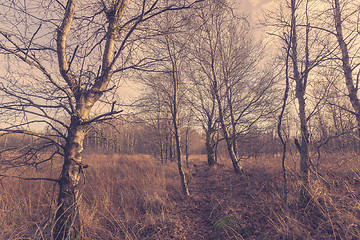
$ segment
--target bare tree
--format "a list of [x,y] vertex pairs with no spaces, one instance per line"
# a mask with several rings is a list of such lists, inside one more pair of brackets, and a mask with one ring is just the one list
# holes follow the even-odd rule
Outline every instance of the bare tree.
[[[320,20],[313,16],[315,16],[316,7],[309,1],[300,1],[292,0],[286,3],[286,7],[289,11],[288,19],[285,12],[279,11],[267,16],[275,22],[268,24],[276,30],[271,33],[278,37],[283,41],[286,52],[286,57],[284,61],[287,82],[292,79],[295,85],[293,88],[291,82],[286,83],[288,90],[294,94],[297,101],[296,108],[298,115],[300,141],[295,137],[295,144],[300,156],[300,198],[299,202],[301,207],[305,207],[310,199],[309,187],[310,169],[311,162],[310,155],[310,143],[309,122],[314,115],[319,112],[320,106],[322,106],[326,98],[327,91],[322,91],[323,95],[312,99],[307,90],[309,83],[309,77],[312,84],[310,72],[315,72],[316,68],[321,69],[324,62],[327,61],[332,53],[329,42],[329,33],[321,30],[319,26]],[[306,108],[306,104],[310,102],[309,100],[314,100],[311,102],[313,109]]]
[[[83,142],[86,134],[91,124],[111,118],[121,112],[113,96],[123,71],[127,69],[139,69],[154,61],[153,57],[145,55],[141,50],[143,43],[158,34],[152,21],[165,12],[188,8],[193,5],[184,1],[148,1],[144,0],[134,1],[119,0],[83,1],[70,0],[66,1],[20,1],[14,0],[1,3],[0,49],[8,65],[3,67],[7,70],[2,76],[0,88],[3,98],[0,108],[9,119],[6,126],[1,129],[4,134],[19,133],[35,136],[55,148],[55,153],[64,157],[59,179],[51,179],[59,184],[58,206],[54,234],[55,239],[77,238],[81,229],[77,204],[81,195],[79,188],[82,173],[87,166],[82,160]],[[50,127],[51,134],[36,133],[34,126],[40,124]],[[26,165],[36,165],[42,163],[31,158]],[[31,154],[40,150],[32,147],[26,153]],[[8,152],[15,149],[6,149],[2,152]]]
[[[152,49],[163,61],[159,62],[155,73],[151,73],[143,78],[143,83],[147,86],[145,96],[142,101],[151,99],[154,96],[159,96],[163,105],[168,113],[171,126],[171,131],[174,137],[175,148],[179,174],[183,193],[185,195],[189,195],[188,184],[183,168],[182,160],[181,141],[181,118],[187,114],[185,102],[186,100],[187,87],[184,75],[184,67],[186,63],[186,46],[189,40],[189,35],[184,34],[182,26],[186,23],[186,18],[181,15],[175,15],[170,13],[166,15],[165,21],[159,23],[162,29],[163,35],[153,47],[152,45]],[[148,104],[152,104],[152,101],[148,102]]]
[[290,47],[293,71],[293,77],[296,83],[295,94],[298,101],[299,107],[300,130],[301,136],[301,142],[300,144],[296,138],[295,140],[295,144],[300,154],[300,169],[302,185],[300,191],[300,203],[305,206],[309,200],[308,186],[309,188],[309,170],[310,166],[309,161],[309,135],[305,110],[305,96],[306,90],[309,71],[309,22],[306,23],[305,38],[305,68],[303,72],[305,74],[301,74],[299,69],[298,48],[298,44],[297,40],[298,34],[298,30],[296,14],[297,7],[296,0],[291,0],[290,6],[291,8],[291,37],[290,41],[291,47]]
[[[358,67],[358,62],[355,58],[351,58],[349,51],[349,46],[354,45],[353,43],[356,41],[358,34],[359,23],[354,22],[350,23],[354,16],[358,19],[358,13],[355,11],[351,11],[348,15],[346,12],[346,17],[342,17],[342,12],[346,10],[345,6],[341,8],[341,4],[339,0],[335,0],[330,2],[333,10],[334,23],[335,31],[336,38],[341,52],[341,56],[342,68],[345,80],[345,82],[348,92],[348,96],[354,112],[353,112],[356,118],[358,127],[358,135],[360,138],[360,101],[357,93],[358,89],[359,82],[360,70],[359,69],[357,74],[356,83],[354,77],[354,73]],[[344,26],[347,22],[351,26],[349,30],[344,32]],[[354,9],[359,8],[359,4],[356,4]]]
[[[320,16],[321,24],[316,25],[312,24],[308,27],[312,30],[321,31],[327,34],[329,40],[328,47],[328,51],[331,57],[326,63],[326,69],[321,74],[326,83],[319,82],[317,88],[327,89],[328,93],[326,99],[327,105],[322,112],[323,115],[328,114],[331,122],[322,119],[318,116],[318,120],[325,124],[320,124],[323,137],[318,142],[324,142],[338,149],[341,145],[343,150],[349,151],[352,146],[356,152],[357,150],[358,141],[354,139],[359,138],[359,100],[357,94],[357,89],[359,78],[359,67],[359,63],[357,55],[359,50],[358,31],[358,12],[353,10],[359,7],[358,1],[326,1],[327,4],[322,5],[318,12],[321,12]],[[328,122],[333,131],[325,131],[324,126]],[[349,133],[353,132],[354,127],[358,129],[355,135]],[[343,82],[338,80],[344,78]],[[336,140],[337,144],[333,145]]]
[[[152,134],[151,135],[152,140],[154,149],[154,156],[159,157],[162,164],[166,163],[172,157],[169,154],[171,148],[169,140],[173,138],[171,130],[171,126],[169,126],[170,116],[168,109],[167,104],[164,104],[162,91],[150,90],[151,81],[149,86],[145,87],[144,93],[134,104],[137,110],[137,114],[143,118],[146,123],[151,129]],[[144,81],[146,86],[147,81]]]
[[189,101],[191,105],[195,112],[196,112],[195,117],[197,120],[198,124],[200,124],[205,133],[205,142],[207,157],[207,161],[209,166],[213,166],[217,164],[216,150],[218,143],[217,138],[219,130],[218,124],[218,120],[217,107],[215,96],[211,93],[211,88],[208,83],[206,78],[197,73],[196,69],[193,70],[191,66],[190,67],[189,79],[191,83]]
[[215,1],[205,8],[198,10],[195,15],[201,23],[199,28],[195,34],[191,52],[196,66],[196,82],[202,86],[203,96],[208,94],[206,91],[210,92],[210,96],[205,99],[199,94],[200,108],[205,115],[204,122],[209,136],[214,129],[215,123],[214,113],[218,115],[216,119],[219,123],[222,130],[222,135],[225,140],[230,158],[236,173],[242,173],[241,157],[238,151],[238,142],[241,135],[246,135],[253,126],[262,118],[267,115],[271,108],[265,106],[270,97],[267,93],[271,89],[272,83],[272,79],[270,75],[261,76],[256,68],[260,56],[261,48],[251,41],[251,35],[247,21],[234,15],[232,9],[227,5],[225,1]]

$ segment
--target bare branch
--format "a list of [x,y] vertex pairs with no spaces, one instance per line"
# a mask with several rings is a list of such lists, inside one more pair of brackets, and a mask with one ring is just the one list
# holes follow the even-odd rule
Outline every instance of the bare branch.
[[58,183],[59,181],[58,179],[48,178],[36,178],[26,177],[16,176],[10,175],[0,174],[0,177],[13,178],[24,180],[28,180],[41,181],[49,181]]

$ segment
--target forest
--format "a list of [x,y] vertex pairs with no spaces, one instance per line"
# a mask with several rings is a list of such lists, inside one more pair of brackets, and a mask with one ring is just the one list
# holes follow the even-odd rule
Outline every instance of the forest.
[[[212,240],[229,239],[308,239],[321,240],[336,239],[352,240],[360,239],[360,103],[359,97],[360,65],[360,4],[358,0],[281,0],[275,1],[201,0],[8,0],[0,3],[0,240],[34,239],[38,240],[109,239],[141,240],[146,239]],[[244,2],[255,8],[264,5],[262,9],[246,9]]]

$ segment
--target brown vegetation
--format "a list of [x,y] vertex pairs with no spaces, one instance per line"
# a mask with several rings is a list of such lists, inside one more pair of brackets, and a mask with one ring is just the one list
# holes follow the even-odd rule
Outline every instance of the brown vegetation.
[[[360,117],[360,102],[357,95],[360,77],[358,15],[359,1],[332,0],[324,2],[292,0],[280,1],[278,6],[264,14],[262,23],[269,36],[256,40],[257,27],[229,0],[119,0],[75,1],[12,0],[0,2],[0,56],[2,56],[0,82],[0,177],[3,193],[1,197],[1,238],[9,239],[251,239],[359,239],[358,220],[358,165]],[[121,90],[125,82],[135,95],[128,99]],[[208,166],[203,156],[188,158],[192,155],[206,153]],[[238,175],[231,173],[229,161]]]
[[[95,155],[87,156],[89,165],[85,178],[87,185],[82,185],[83,193],[80,206],[83,239],[318,239],[360,239],[359,223],[360,208],[359,203],[360,178],[357,166],[359,159],[354,155],[332,154],[324,157],[319,171],[321,175],[312,176],[310,184],[312,199],[305,209],[298,210],[298,176],[295,174],[298,166],[288,158],[287,166],[291,168],[288,175],[288,207],[284,207],[282,195],[282,179],[280,158],[265,156],[256,159],[250,158],[244,166],[246,172],[241,176],[234,174],[229,159],[212,169],[206,165],[206,156],[194,156],[190,158],[189,179],[191,196],[185,199],[182,195],[175,161],[165,165],[147,155],[117,156]],[[56,184],[45,182],[17,180],[8,178],[2,180],[0,203],[0,239],[50,239],[49,235],[56,206]],[[40,169],[35,174],[39,176]]]

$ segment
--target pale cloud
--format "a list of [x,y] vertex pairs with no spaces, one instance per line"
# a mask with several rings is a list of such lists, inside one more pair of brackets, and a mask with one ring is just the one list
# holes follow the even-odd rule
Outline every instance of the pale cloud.
[[264,10],[270,9],[274,5],[276,1],[274,0],[234,0],[234,3],[236,7],[237,5],[237,10],[246,14],[253,17],[258,14],[262,12]]
[[273,2],[273,0],[250,0],[253,4],[255,7],[259,7],[261,8],[265,7]]

